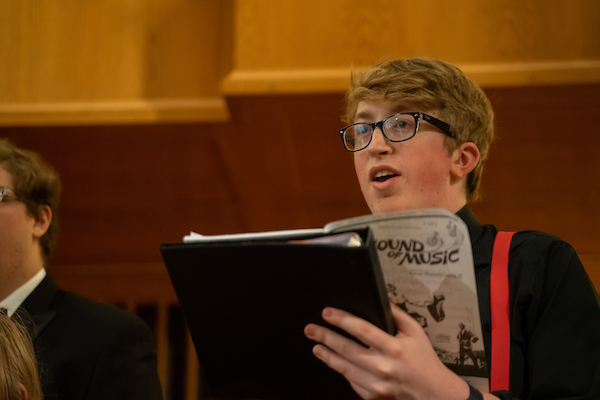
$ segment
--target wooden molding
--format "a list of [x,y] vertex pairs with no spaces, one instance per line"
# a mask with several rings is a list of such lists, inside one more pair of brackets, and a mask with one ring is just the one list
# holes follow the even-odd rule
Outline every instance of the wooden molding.
[[[300,69],[278,70],[234,70],[225,77],[222,83],[222,94],[227,96],[288,94],[319,93],[344,93],[350,83],[351,68],[339,68],[337,69]],[[600,58],[591,60],[581,60],[550,62],[487,64],[470,64],[458,65],[464,73],[484,87],[536,86],[541,85],[582,84],[600,83]]]
[[592,60],[575,60],[555,62],[523,63],[489,64],[471,64],[459,66],[464,73],[483,87],[505,87],[580,84],[589,84],[600,83],[600,59]]
[[[32,102],[24,103],[0,104],[0,126],[32,126],[133,124],[203,122],[222,122],[230,120],[230,113],[225,99],[221,97],[201,98],[146,99],[36,103]],[[260,70],[253,71],[235,70],[228,74],[222,82],[221,90],[223,96],[268,95],[321,93],[343,93],[349,85],[351,72],[349,68],[328,69]],[[459,66],[466,74],[484,87],[500,87],[600,83],[600,59],[558,62],[489,64],[465,64]]]
[[230,115],[225,99],[220,97],[205,98],[141,99],[124,100],[90,101],[45,103],[0,104],[0,126],[36,126],[81,125],[127,124],[202,122],[221,122],[230,120]]
[[222,83],[222,93],[227,96],[246,95],[293,94],[344,92],[350,83],[350,69],[343,68],[339,69],[268,70],[247,71],[243,70],[234,70],[225,77]]

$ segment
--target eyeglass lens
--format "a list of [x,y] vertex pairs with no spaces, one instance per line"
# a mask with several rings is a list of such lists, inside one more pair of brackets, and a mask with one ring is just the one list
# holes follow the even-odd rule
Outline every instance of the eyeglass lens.
[[[411,138],[416,133],[417,125],[417,120],[412,114],[396,114],[382,121],[381,127],[385,136],[392,141],[403,141]],[[344,133],[344,138],[347,148],[352,151],[360,150],[368,146],[371,140],[373,133],[373,125],[368,123],[357,123],[349,127]]]
[[0,187],[0,202],[5,201],[5,199],[7,196],[11,196],[15,198],[16,198],[13,191],[5,187]]

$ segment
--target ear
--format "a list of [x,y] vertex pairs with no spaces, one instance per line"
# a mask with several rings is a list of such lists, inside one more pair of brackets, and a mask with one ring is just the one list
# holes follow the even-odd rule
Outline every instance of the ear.
[[451,175],[458,179],[465,177],[477,166],[480,158],[480,153],[478,148],[473,142],[465,142],[453,152],[453,162],[451,170]]
[[19,384],[21,389],[21,390],[23,394],[24,399],[28,399],[29,397],[28,392],[25,386],[21,383]]
[[40,205],[34,217],[34,221],[33,232],[34,238],[38,239],[42,237],[47,231],[49,227],[52,220],[52,211],[49,205]]

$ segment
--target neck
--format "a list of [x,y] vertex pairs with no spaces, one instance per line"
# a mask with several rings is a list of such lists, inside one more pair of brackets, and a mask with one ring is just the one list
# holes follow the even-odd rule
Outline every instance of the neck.
[[27,282],[41,270],[44,266],[40,253],[36,253],[21,262],[14,262],[13,265],[9,265],[0,269],[0,300],[3,300],[17,289]]

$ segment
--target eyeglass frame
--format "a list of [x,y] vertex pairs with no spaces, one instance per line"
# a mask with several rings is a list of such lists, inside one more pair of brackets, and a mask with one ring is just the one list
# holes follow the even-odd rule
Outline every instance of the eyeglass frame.
[[[420,112],[400,112],[392,115],[378,122],[358,122],[347,126],[341,129],[339,132],[345,148],[348,152],[355,152],[363,150],[368,147],[371,142],[376,129],[379,128],[385,138],[391,142],[401,142],[406,141],[414,137],[419,129],[420,124],[420,120],[424,120],[439,128],[443,133],[452,138],[456,139],[455,133],[453,133],[449,124],[428,114]],[[412,115],[415,119],[415,129],[412,135],[406,139],[396,140],[390,139],[386,134],[383,128],[385,122],[391,118],[399,115]],[[371,132],[371,136],[368,143],[362,148],[354,150],[349,149],[346,144],[345,133],[349,128],[361,124],[365,124],[370,126],[372,130]]]
[[0,203],[4,202],[4,197],[8,195],[19,201],[26,203],[28,202],[28,201],[17,196],[15,192],[11,189],[7,187],[1,186],[0,187]]

